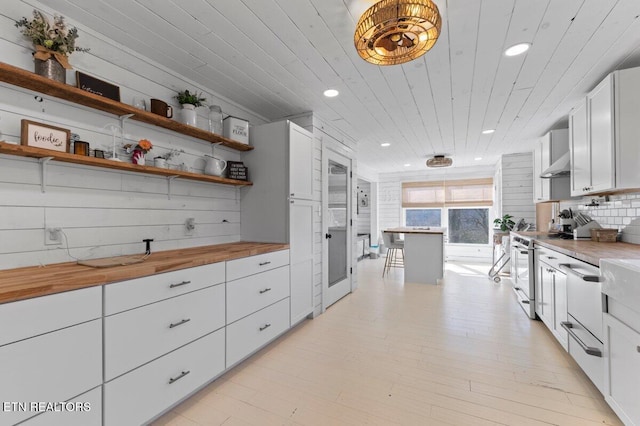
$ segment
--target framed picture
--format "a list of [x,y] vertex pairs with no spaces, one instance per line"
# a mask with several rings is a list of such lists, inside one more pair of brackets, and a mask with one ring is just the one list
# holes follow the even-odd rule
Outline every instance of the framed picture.
[[120,102],[120,91],[119,86],[114,85],[83,73],[76,71],[76,77],[77,87],[82,90],[101,96]]
[[28,146],[56,151],[63,152],[68,152],[70,143],[70,130],[24,119],[21,119],[21,144]]

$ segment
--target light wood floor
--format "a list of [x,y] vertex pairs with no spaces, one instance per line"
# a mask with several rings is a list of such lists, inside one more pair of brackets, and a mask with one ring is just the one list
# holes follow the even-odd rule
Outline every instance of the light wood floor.
[[584,425],[621,424],[596,389],[540,321],[528,320],[516,303],[507,278],[497,285],[486,277],[489,266],[447,262],[445,279],[442,285],[403,285],[402,270],[393,270],[389,278],[380,279],[384,259],[360,261],[358,265],[360,289],[337,303],[316,319],[307,321],[210,385],[157,421],[154,425],[190,426],[199,425],[414,425]]

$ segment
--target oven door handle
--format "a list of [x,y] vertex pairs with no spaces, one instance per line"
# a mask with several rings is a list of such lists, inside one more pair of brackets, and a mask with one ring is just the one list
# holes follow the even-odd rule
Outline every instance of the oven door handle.
[[558,266],[564,271],[570,273],[578,277],[584,281],[591,282],[600,282],[600,276],[594,275],[586,275],[579,272],[570,265],[571,264],[566,263],[562,263]]
[[574,325],[568,321],[562,321],[561,325],[568,333],[570,337],[571,337],[580,345],[584,352],[590,355],[598,357],[602,357],[602,353],[600,349],[586,345],[577,335],[572,329]]

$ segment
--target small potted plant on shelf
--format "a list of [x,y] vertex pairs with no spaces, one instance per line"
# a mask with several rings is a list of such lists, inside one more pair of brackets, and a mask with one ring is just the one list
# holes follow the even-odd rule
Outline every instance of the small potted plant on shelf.
[[197,125],[196,119],[197,115],[196,114],[195,108],[202,106],[206,104],[206,98],[202,97],[202,92],[190,92],[189,90],[185,90],[178,93],[176,98],[182,107],[181,115],[183,123],[193,126]]
[[183,150],[172,149],[172,150],[154,158],[154,166],[160,168],[168,168],[168,164],[167,162],[171,160],[173,158],[177,157],[182,153],[185,151]]
[[32,41],[35,47],[34,57],[35,61],[35,73],[45,77],[66,83],[66,69],[72,69],[68,60],[68,56],[75,51],[88,52],[89,48],[80,48],[74,44],[79,35],[76,27],[67,27],[63,16],[54,15],[53,25],[41,11],[33,10],[33,19],[29,20],[25,17],[15,23],[16,28],[22,28],[21,33]]

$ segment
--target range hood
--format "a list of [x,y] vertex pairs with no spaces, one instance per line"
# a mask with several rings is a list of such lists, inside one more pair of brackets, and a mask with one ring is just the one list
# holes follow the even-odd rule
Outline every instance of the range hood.
[[567,176],[570,174],[570,152],[567,152],[564,154],[549,167],[540,174],[540,178],[551,178]]

